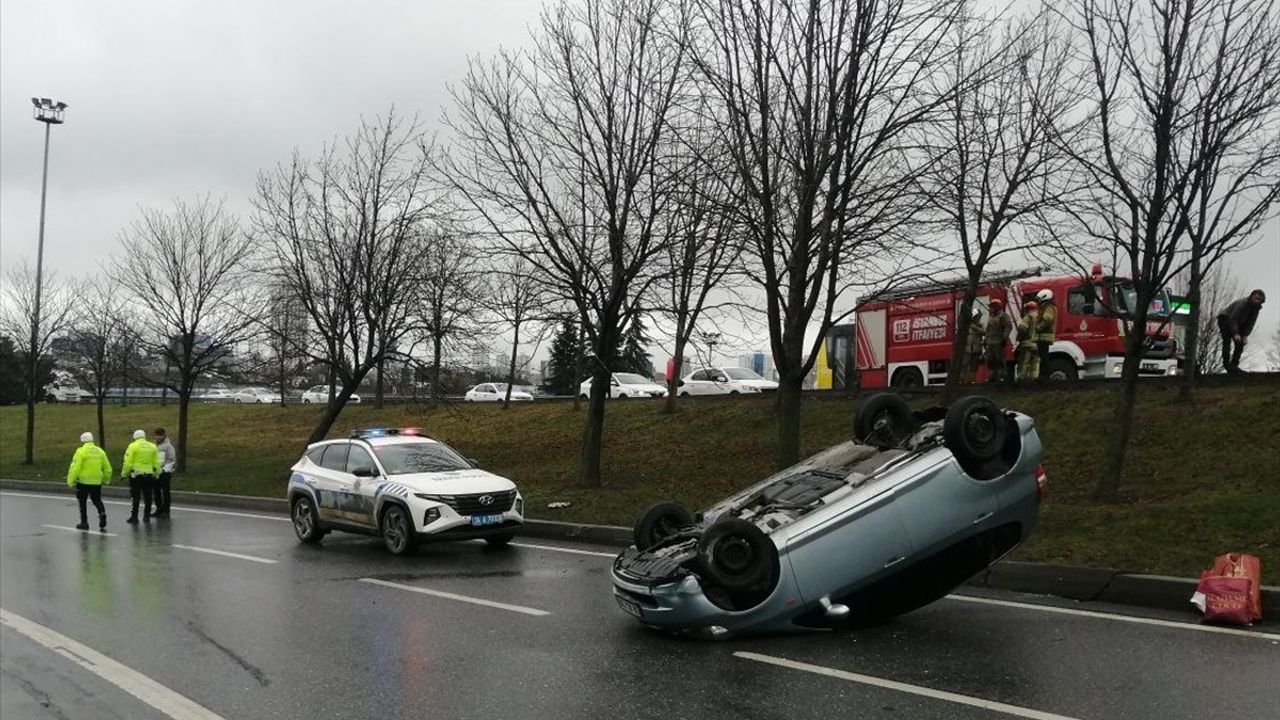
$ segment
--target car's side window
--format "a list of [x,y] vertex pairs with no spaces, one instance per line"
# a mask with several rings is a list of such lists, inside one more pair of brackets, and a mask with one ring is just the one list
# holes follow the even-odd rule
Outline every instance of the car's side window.
[[482,392],[490,394],[495,394],[496,392],[495,388],[491,385],[482,385]]
[[693,381],[703,381],[707,380],[707,372],[704,370],[699,370],[692,375],[690,379]]
[[342,442],[325,446],[325,452],[320,464],[324,468],[341,472],[346,472],[348,452],[350,447],[350,443]]
[[306,454],[307,458],[313,463],[319,465],[321,462],[322,457],[327,446],[320,446],[309,450]]
[[351,445],[348,455],[345,472],[353,475],[356,468],[363,467],[376,470],[376,466],[371,456],[364,448],[357,445]]

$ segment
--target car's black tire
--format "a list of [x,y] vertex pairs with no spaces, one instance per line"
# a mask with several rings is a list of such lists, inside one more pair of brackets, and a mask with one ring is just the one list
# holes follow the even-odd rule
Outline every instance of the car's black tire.
[[989,399],[979,396],[970,396],[957,401],[948,409],[943,428],[944,442],[963,466],[984,463],[999,456],[1006,437],[1006,426],[1008,419],[1000,408]]
[[504,533],[506,534],[494,535],[485,537],[484,539],[487,544],[492,547],[505,547],[509,545],[515,537],[514,533]]
[[694,519],[690,511],[680,504],[672,502],[661,502],[648,507],[638,518],[633,529],[633,539],[637,548],[642,551],[653,547],[682,528],[693,525]]
[[912,367],[898,369],[894,374],[891,381],[891,386],[897,388],[904,388],[911,389],[923,387],[924,383],[924,379],[919,369]]
[[854,417],[854,438],[860,442],[881,446],[897,446],[909,439],[914,430],[914,421],[911,409],[905,400],[893,393],[878,393],[869,397],[860,404]]
[[297,537],[302,543],[311,544],[318,543],[327,532],[320,525],[318,513],[311,498],[305,495],[300,495],[295,497],[291,505],[291,520]]
[[690,393],[686,391],[679,393],[679,397],[689,397]]
[[394,555],[403,555],[411,553],[416,547],[416,534],[407,510],[399,504],[391,503],[384,509],[380,518],[379,526],[386,548]]
[[1075,380],[1079,378],[1078,370],[1074,362],[1068,357],[1064,355],[1057,355],[1049,357],[1044,366],[1040,370],[1040,376],[1047,379],[1056,380]]
[[737,518],[733,518],[716,523],[706,530],[699,539],[697,551],[698,564],[708,581],[732,593],[756,589],[771,582],[778,566],[777,548],[769,537],[751,522]]
[[589,399],[589,395],[587,394],[580,394],[579,397],[580,399],[587,400]]

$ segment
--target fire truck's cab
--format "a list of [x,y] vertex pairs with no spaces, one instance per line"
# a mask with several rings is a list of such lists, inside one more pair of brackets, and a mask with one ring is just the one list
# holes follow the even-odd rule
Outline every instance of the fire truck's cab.
[[[857,310],[855,327],[837,326],[828,337],[824,367],[829,367],[827,387],[838,387],[854,381],[862,388],[927,386],[945,384],[958,313],[963,297],[963,283],[933,283],[866,303]],[[1016,329],[1024,303],[1046,289],[1052,291],[1057,312],[1055,335],[1048,361],[1040,368],[1041,375],[1056,379],[1113,378],[1121,375],[1126,334],[1132,331],[1132,311],[1136,295],[1129,280],[1103,275],[1096,265],[1092,276],[1042,276],[1034,271],[994,277],[979,287],[974,309],[985,324],[991,298],[1003,297]],[[1139,372],[1144,375],[1171,375],[1177,372],[1176,344],[1171,319],[1172,306],[1169,296],[1162,291],[1152,302],[1145,331],[1148,341]],[[1016,339],[1011,333],[1007,360],[1013,361]],[[978,379],[985,379],[986,369],[980,368]]]

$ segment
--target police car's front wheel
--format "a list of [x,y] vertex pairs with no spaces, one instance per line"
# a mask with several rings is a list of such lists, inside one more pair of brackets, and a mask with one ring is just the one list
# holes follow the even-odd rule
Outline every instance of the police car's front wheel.
[[382,515],[380,526],[382,537],[387,548],[392,554],[403,555],[412,551],[416,544],[416,536],[406,511],[402,506],[393,504],[388,506]]
[[318,543],[325,533],[320,527],[316,510],[312,500],[305,496],[300,496],[295,499],[291,508],[291,518],[297,537],[302,543]]

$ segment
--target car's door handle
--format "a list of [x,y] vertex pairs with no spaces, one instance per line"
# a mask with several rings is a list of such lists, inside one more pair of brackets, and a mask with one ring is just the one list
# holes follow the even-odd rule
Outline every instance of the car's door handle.
[[975,518],[972,524],[978,524],[984,521],[990,517],[995,513],[991,511],[987,511],[980,514]]

